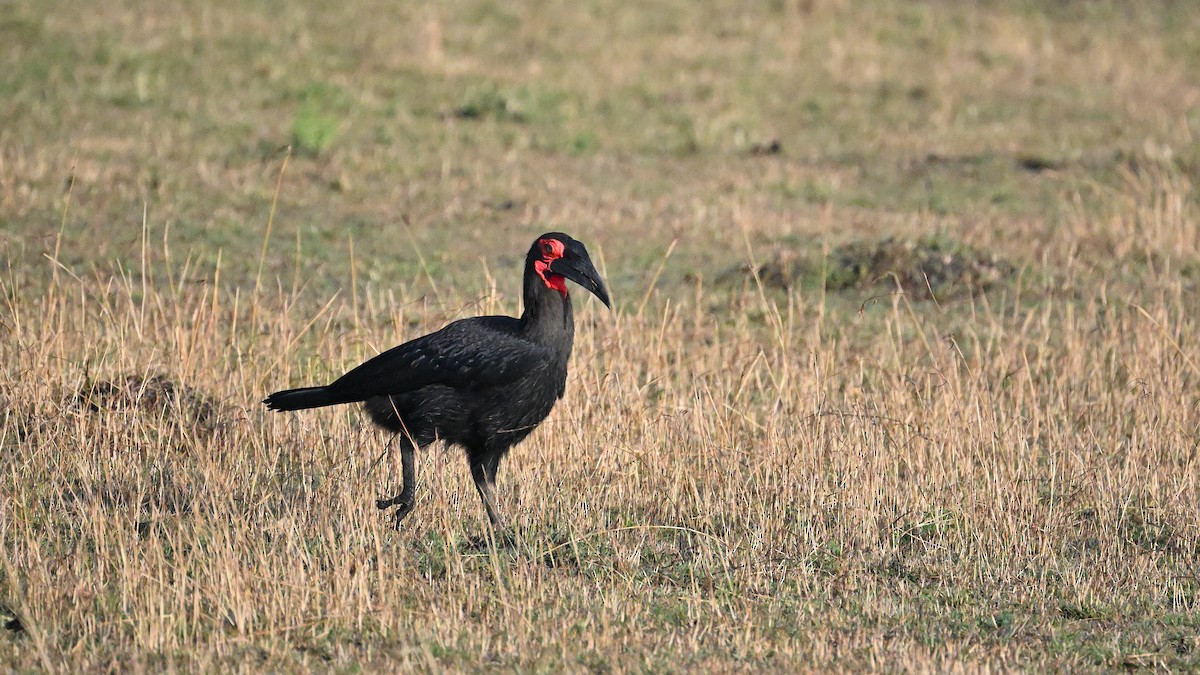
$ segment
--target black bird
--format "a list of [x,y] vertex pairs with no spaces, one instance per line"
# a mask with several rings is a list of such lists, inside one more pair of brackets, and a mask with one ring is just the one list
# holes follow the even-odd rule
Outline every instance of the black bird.
[[439,440],[465,448],[473,479],[494,529],[504,528],[492,494],[500,459],[547,417],[555,403],[563,396],[574,333],[572,306],[565,280],[572,280],[611,307],[607,291],[583,244],[567,235],[553,231],[536,239],[525,258],[522,317],[486,316],[458,320],[437,331],[381,353],[326,386],[287,390],[271,394],[263,401],[269,409],[284,412],[360,401],[375,424],[399,435],[404,483],[398,496],[376,501],[379,510],[393,506],[396,525],[413,510],[415,495],[414,450]]

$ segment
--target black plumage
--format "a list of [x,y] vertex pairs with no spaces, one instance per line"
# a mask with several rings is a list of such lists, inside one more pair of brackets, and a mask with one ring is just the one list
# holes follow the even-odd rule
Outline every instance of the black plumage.
[[502,457],[543,421],[563,394],[574,333],[572,306],[564,279],[571,279],[610,306],[608,293],[583,244],[562,233],[545,233],[534,242],[525,261],[523,292],[524,309],[521,317],[487,316],[457,320],[438,331],[390,349],[356,367],[329,385],[275,392],[262,401],[272,410],[287,411],[361,401],[374,423],[399,435],[404,483],[398,496],[377,501],[378,508],[398,507],[393,515],[397,524],[412,511],[415,495],[414,450],[440,440],[464,447],[477,489],[494,528],[503,527],[491,492]]

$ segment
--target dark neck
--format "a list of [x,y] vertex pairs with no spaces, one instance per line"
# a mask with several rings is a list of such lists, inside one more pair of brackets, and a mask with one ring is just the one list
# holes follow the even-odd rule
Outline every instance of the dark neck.
[[538,275],[530,270],[525,274],[523,291],[524,309],[521,319],[523,331],[529,338],[543,343],[561,347],[564,355],[569,354],[572,345],[574,332],[572,304],[569,296],[547,286]]

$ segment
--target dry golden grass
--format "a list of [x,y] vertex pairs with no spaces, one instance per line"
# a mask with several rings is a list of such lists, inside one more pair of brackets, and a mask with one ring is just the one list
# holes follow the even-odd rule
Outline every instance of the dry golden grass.
[[[708,288],[641,313],[631,300],[611,314],[590,305],[582,312],[568,395],[546,424],[514,452],[500,475],[503,504],[521,534],[515,548],[478,546],[485,522],[458,451],[421,455],[419,508],[397,533],[372,502],[399,474],[395,457],[377,461],[385,442],[359,415],[330,410],[271,416],[256,401],[273,387],[323,380],[375,350],[465,313],[518,310],[511,288],[478,298],[443,295],[440,303],[374,290],[306,305],[292,292],[230,293],[216,271],[170,268],[168,251],[147,247],[145,276],[97,271],[80,278],[61,269],[43,294],[27,296],[17,282],[4,287],[3,566],[7,607],[25,637],[6,641],[5,660],[17,668],[118,668],[479,667],[660,669],[759,666],[778,668],[1182,665],[1192,658],[1200,549],[1195,388],[1200,376],[1194,299],[1170,276],[1152,277],[1144,300],[1116,299],[1104,284],[1083,294],[1055,291],[1021,280],[954,322],[897,294],[863,307],[860,328],[830,325],[819,293],[726,295],[741,311],[714,313]],[[1113,221],[1154,216],[1151,203]]]
[[[384,3],[130,3],[117,7],[17,0],[0,28],[0,168],[0,670],[569,670],[775,670],[1196,669],[1200,655],[1200,335],[1200,199],[1197,195],[1200,8],[1185,2],[979,3],[812,0],[755,5],[449,2],[427,9]],[[588,243],[615,292],[614,312],[582,298],[567,398],[501,468],[499,498],[519,537],[513,547],[487,545],[484,515],[458,450],[419,454],[419,503],[399,532],[372,504],[399,479],[399,459],[353,409],[269,415],[257,401],[274,389],[327,380],[381,350],[469,314],[518,311],[519,255],[539,231],[568,231]],[[987,294],[903,294],[869,276],[832,292],[833,251],[867,249],[884,237],[980,250],[1002,262]],[[776,260],[797,272],[780,282]]]

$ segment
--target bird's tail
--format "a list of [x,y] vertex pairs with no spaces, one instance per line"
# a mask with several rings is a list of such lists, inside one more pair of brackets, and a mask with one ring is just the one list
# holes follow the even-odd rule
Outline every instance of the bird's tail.
[[289,411],[321,407],[348,402],[345,398],[336,395],[326,387],[307,387],[276,392],[271,394],[262,401],[269,409],[277,411]]

